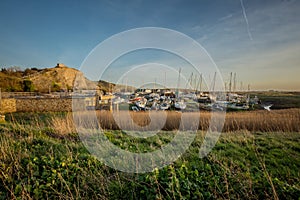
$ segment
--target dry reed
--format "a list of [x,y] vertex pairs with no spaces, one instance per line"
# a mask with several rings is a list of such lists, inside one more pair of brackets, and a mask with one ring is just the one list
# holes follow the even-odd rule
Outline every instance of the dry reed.
[[[72,113],[68,113],[66,117],[53,117],[51,120],[51,125],[58,134],[64,134],[76,132],[75,124],[90,128],[91,127],[96,128],[100,127],[105,130],[140,130],[144,131],[159,130],[179,130],[183,115],[189,119],[184,121],[185,130],[197,125],[199,130],[207,130],[210,124],[211,117],[212,113],[207,111],[201,111],[199,117],[199,113],[193,112],[189,113],[171,112],[129,112],[129,114],[121,111],[118,113],[112,113],[108,111],[98,111],[96,112],[88,111],[80,113],[80,115],[76,115],[75,119],[76,123],[74,123],[74,119]],[[242,130],[268,132],[300,132],[300,109],[287,109],[285,110],[273,110],[270,112],[264,110],[244,112],[228,112],[226,115],[225,122],[223,128],[223,132],[228,132]],[[199,121],[194,121],[199,118]]]

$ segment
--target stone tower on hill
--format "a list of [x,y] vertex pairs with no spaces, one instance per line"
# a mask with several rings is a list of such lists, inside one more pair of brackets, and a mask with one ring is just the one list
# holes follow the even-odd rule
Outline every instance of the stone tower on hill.
[[67,67],[62,63],[57,63],[56,68],[65,67]]

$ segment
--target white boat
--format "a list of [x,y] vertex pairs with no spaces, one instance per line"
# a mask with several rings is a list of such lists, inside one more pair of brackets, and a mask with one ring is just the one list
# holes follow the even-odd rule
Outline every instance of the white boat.
[[176,109],[183,110],[186,108],[186,103],[182,100],[180,101],[175,102],[174,106]]
[[170,104],[166,103],[162,103],[162,105],[161,103],[159,107],[160,109],[161,110],[168,110],[170,108]]
[[227,104],[227,109],[238,110],[247,110],[249,109],[249,105],[245,103],[231,103]]
[[146,108],[147,100],[147,99],[143,97],[140,98],[135,100],[137,101],[134,102],[135,106],[134,104],[131,108],[133,111],[148,110],[147,106]]

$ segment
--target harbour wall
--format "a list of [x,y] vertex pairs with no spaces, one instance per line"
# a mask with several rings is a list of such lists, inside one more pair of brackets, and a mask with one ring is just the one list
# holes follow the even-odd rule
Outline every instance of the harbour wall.
[[4,100],[4,98],[0,100],[1,101],[0,104],[0,114],[3,113],[8,113],[15,112],[17,111],[16,106],[16,99],[12,98],[5,98]]
[[17,98],[19,99],[12,98],[2,99],[1,102],[1,107],[0,112],[4,113],[21,112],[63,112],[67,111],[68,112],[72,111],[72,101],[76,103],[76,110],[86,109],[86,106],[94,106],[93,99],[83,98],[74,99],[70,98]]

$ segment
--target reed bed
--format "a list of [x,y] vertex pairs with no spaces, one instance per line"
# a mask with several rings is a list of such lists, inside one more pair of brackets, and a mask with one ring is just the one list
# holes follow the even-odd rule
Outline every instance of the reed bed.
[[300,109],[286,109],[284,110],[273,110],[269,112],[264,110],[245,112],[239,112],[227,113],[225,122],[223,130],[225,132],[240,130],[256,131],[267,132],[300,132]]
[[[65,117],[56,116],[51,118],[50,123],[58,134],[65,134],[77,131],[75,124],[87,128],[101,128],[105,130],[124,130],[147,131],[152,131],[163,130],[168,131],[181,129],[188,130],[208,130],[211,120],[212,113],[207,111],[185,113],[175,112],[128,112],[122,111],[118,112],[100,111],[94,112],[89,111],[76,114],[74,118],[72,113],[68,113]],[[229,132],[242,130],[266,132],[300,132],[300,109],[286,109],[284,110],[272,110],[271,112],[263,110],[244,112],[227,112],[223,128],[223,132]]]

